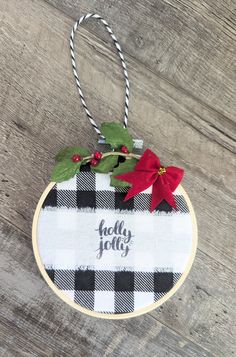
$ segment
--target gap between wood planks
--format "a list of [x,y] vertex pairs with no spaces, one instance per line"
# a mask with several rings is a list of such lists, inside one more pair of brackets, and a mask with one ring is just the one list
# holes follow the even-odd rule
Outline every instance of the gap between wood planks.
[[[157,72],[156,72],[149,66],[140,59],[138,59],[130,53],[123,50],[125,57],[132,59],[135,62],[143,66],[147,70],[151,73],[157,78],[161,79],[167,83],[175,89],[180,91],[209,110],[215,113],[220,116],[223,120],[227,120],[233,123],[235,122],[230,118],[198,97],[180,85],[174,83],[170,80],[164,76]],[[69,19],[72,19],[71,27],[72,27],[77,18],[72,16],[65,10],[56,5],[49,0],[42,0],[46,5],[51,7],[55,9]],[[197,7],[190,7],[191,3],[188,3],[189,8],[194,11],[198,16],[202,16],[207,22],[209,19],[219,26],[222,31],[222,26],[221,22],[217,22],[214,18],[205,16],[198,11],[197,12]],[[92,34],[103,43],[106,48],[107,45],[106,41],[97,33],[90,28],[86,28],[87,32]],[[222,132],[218,127],[213,127],[218,131],[230,139],[235,141],[235,138],[230,135],[231,133],[226,134],[225,132]],[[175,6],[170,2],[164,0],[164,4],[165,3],[179,11],[182,9],[176,6]],[[114,48],[108,48],[115,54]],[[203,5],[205,4],[201,4],[205,9],[209,10],[210,9]],[[213,12],[211,13],[219,19],[219,17]],[[80,16],[84,15],[81,12]],[[226,37],[229,35],[225,33]],[[183,12],[184,16],[186,14]]]
[[167,325],[167,324],[162,321],[159,320],[151,314],[151,312],[147,313],[147,314],[155,320],[159,322],[169,329],[170,329],[178,335],[182,337],[184,339],[192,343],[193,343],[200,348],[204,350],[212,355],[212,357],[217,357],[217,355],[213,354],[211,350],[210,352],[204,345],[204,347],[198,344],[195,340],[191,339],[190,338],[185,336],[177,330],[175,329],[171,326],[171,327]]

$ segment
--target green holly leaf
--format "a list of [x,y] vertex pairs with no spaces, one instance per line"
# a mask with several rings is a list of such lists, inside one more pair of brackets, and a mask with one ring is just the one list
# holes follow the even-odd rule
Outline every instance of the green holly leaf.
[[118,161],[118,156],[114,155],[115,156],[110,155],[112,156],[108,156],[101,159],[98,165],[95,166],[91,166],[91,170],[94,172],[99,173],[107,173],[111,172],[116,165],[117,165]]
[[127,147],[129,152],[132,152],[133,148],[133,141],[132,136],[128,133],[127,129],[123,127],[120,123],[110,122],[111,123],[107,122],[108,123],[102,123],[101,126],[101,132],[104,137],[105,137],[105,141],[106,143],[111,145],[112,148],[117,149],[124,145],[125,146]]
[[129,187],[131,187],[131,185],[127,182],[116,179],[115,176],[134,171],[134,169],[138,161],[137,159],[133,158],[129,159],[126,159],[126,161],[122,163],[118,164],[120,165],[114,169],[112,174],[111,176],[110,185],[114,187],[124,188]]
[[58,162],[66,159],[70,159],[73,155],[77,154],[81,156],[82,158],[90,155],[90,151],[84,148],[78,147],[68,147],[58,151],[60,152],[56,155],[55,160]]
[[74,177],[75,174],[80,171],[81,162],[75,163],[73,162],[69,159],[65,159],[65,160],[58,162],[55,166],[52,173],[51,178],[52,181],[55,182],[59,183],[70,179],[70,178]]

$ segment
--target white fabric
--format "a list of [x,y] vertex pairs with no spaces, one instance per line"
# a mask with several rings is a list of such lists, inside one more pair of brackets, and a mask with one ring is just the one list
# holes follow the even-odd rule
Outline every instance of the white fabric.
[[[95,213],[87,211],[80,211],[76,209],[58,208],[54,210],[47,209],[41,210],[38,227],[38,245],[41,258],[45,266],[52,267],[55,269],[71,269],[92,267],[97,270],[102,269],[106,269],[114,271],[118,269],[131,269],[137,271],[154,271],[154,269],[166,269],[171,268],[175,272],[182,273],[185,269],[188,260],[191,253],[192,243],[192,226],[190,214],[184,214],[180,213],[155,215],[148,212],[135,212],[135,214],[126,214],[115,211],[97,209]],[[100,240],[99,232],[96,230],[103,219],[105,220],[104,226],[109,227],[113,227],[116,221],[124,221],[124,228],[131,231],[132,236],[131,241],[128,245],[129,250],[126,257],[121,256],[122,251],[112,250],[112,249],[104,251],[100,259],[97,257]],[[110,235],[102,239],[111,241],[114,235]]]

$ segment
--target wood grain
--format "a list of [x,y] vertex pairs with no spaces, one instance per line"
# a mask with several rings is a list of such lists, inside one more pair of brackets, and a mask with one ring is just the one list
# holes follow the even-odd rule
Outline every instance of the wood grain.
[[[157,2],[153,0],[144,1],[140,0],[121,1],[77,0],[45,0],[63,11],[75,20],[84,13],[91,12],[100,14],[108,20],[115,32],[125,51],[155,73],[171,82],[175,86],[205,104],[208,108],[225,115],[234,122],[236,108],[234,99],[236,94],[235,87],[236,75],[235,68],[235,58],[236,52],[235,45],[236,35],[235,26],[236,20],[235,1],[206,0],[202,1],[188,0],[162,0]],[[84,26],[103,38],[107,38],[102,27],[97,25],[95,21],[90,21]]]
[[[96,137],[86,120],[72,76],[68,47],[68,36],[78,9],[76,2],[51,0],[52,7],[48,2],[27,0],[0,1],[0,118],[1,128],[0,155],[1,159],[0,176],[1,271],[0,352],[3,356],[221,356],[231,356],[236,353],[235,336],[235,220],[235,116],[235,103],[231,101],[235,92],[233,53],[236,49],[233,39],[235,32],[233,25],[233,2],[169,2],[128,2],[94,1],[94,9],[103,15],[112,26],[125,51],[131,82],[131,106],[129,127],[135,137],[144,139],[146,144],[168,163],[184,167],[186,171],[184,184],[195,207],[198,220],[200,240],[197,257],[189,277],[177,294],[159,309],[150,314],[127,321],[108,322],[89,318],[72,310],[56,298],[38,275],[31,246],[31,221],[37,201],[48,182],[54,156],[61,147],[77,143],[94,149]],[[123,119],[124,84],[119,61],[108,36],[102,27],[89,22],[76,38],[77,54],[82,84],[89,107],[98,121]],[[81,12],[92,7],[92,2],[80,1]],[[154,57],[161,58],[161,63],[155,64]]]

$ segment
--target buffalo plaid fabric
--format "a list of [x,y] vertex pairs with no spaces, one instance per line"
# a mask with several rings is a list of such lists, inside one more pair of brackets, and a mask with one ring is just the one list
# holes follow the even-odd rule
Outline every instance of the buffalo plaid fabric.
[[166,294],[174,285],[182,274],[177,273],[160,271],[150,272],[118,271],[114,272],[105,270],[101,271],[97,270],[59,270],[47,269],[46,271],[51,279],[59,289],[64,291],[68,296],[83,307],[92,310],[103,313],[110,313],[117,314],[131,312],[156,301]]
[[[79,209],[88,208],[96,210],[98,209],[119,210],[127,210],[133,213],[136,211],[149,211],[151,199],[151,189],[146,193],[141,193],[133,198],[124,203],[124,199],[128,189],[123,189],[111,187],[109,181],[109,175],[106,175],[106,179],[104,179],[104,174],[96,174],[90,171],[90,169],[86,165],[82,167],[82,171],[72,179],[56,185],[54,187],[49,193],[44,202],[43,208],[50,207],[61,208],[59,207],[75,208]],[[175,198],[178,212],[186,213],[190,212],[183,196],[179,195],[175,195]],[[176,212],[176,210],[169,205],[166,201],[162,201],[156,209],[156,213],[161,212],[167,213]]]
[[[188,220],[186,225],[187,235],[183,232],[185,223],[175,224],[174,229],[180,230],[179,237],[183,236],[183,244],[178,252],[171,248],[172,240],[169,238],[165,240],[153,237],[153,246],[157,251],[161,251],[159,259],[150,266],[148,254],[145,250],[149,232],[152,232],[152,227],[146,227],[142,225],[142,217],[150,217],[149,209],[151,200],[151,190],[147,190],[124,203],[127,189],[111,188],[108,174],[96,174],[90,171],[89,167],[84,166],[81,172],[70,180],[54,186],[44,201],[39,222],[38,239],[40,255],[47,273],[54,284],[76,303],[90,310],[110,314],[119,314],[131,312],[152,304],[165,295],[177,282],[184,270],[183,265],[178,265],[180,261],[187,261],[191,246],[191,233],[188,227]],[[80,234],[84,234],[83,243],[75,249],[73,244],[81,237],[77,235],[77,230],[71,230],[71,216],[78,214],[72,221],[76,227],[81,213],[85,214],[83,222],[85,227],[90,225],[94,216],[99,213],[117,215],[123,215],[128,222],[130,219],[126,217],[139,215],[138,224],[143,232],[147,231],[147,237],[143,234],[145,240],[139,252],[142,261],[142,249],[145,254],[141,266],[129,257],[135,257],[137,235],[134,234],[130,255],[120,260],[118,265],[114,251],[109,264],[103,266],[102,259],[98,263],[93,249],[88,244],[88,255],[95,258],[88,258],[89,264],[82,262],[86,254],[86,241],[90,239],[82,230]],[[154,219],[168,219],[168,222],[179,217],[185,220],[190,216],[188,207],[183,196],[178,191],[174,193],[177,205],[177,211],[164,201],[159,205],[153,215]],[[92,245],[97,237],[91,236]],[[79,255],[80,246],[84,253]],[[151,256],[153,250],[147,247]],[[65,265],[65,260],[69,250],[69,255]],[[121,264],[127,260],[129,264],[123,265]],[[70,230],[70,235],[67,231],[68,226]],[[84,221],[89,217],[88,223]],[[60,239],[61,231],[64,231]]]

